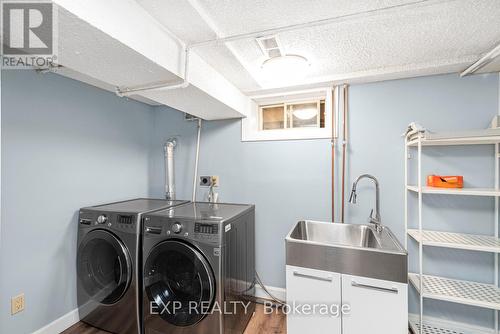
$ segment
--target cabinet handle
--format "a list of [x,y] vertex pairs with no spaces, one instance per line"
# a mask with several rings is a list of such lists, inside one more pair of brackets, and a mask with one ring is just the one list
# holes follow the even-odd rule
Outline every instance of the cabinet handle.
[[368,285],[363,284],[352,281],[351,285],[354,287],[356,287],[370,289],[385,292],[396,293],[396,294],[398,293],[398,289],[396,288],[385,288],[376,286]]
[[312,275],[299,273],[298,271],[293,271],[293,274],[294,276],[306,278],[319,280],[323,281],[332,282],[333,280],[333,276],[323,277]]

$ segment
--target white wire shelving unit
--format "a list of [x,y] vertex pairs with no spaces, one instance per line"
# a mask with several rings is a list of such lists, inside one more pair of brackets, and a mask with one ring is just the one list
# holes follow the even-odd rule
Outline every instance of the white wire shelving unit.
[[[450,333],[463,334],[473,333],[467,328],[451,328],[427,323],[424,317],[424,299],[432,299],[490,309],[494,311],[494,331],[489,332],[499,334],[498,321],[498,316],[500,308],[500,295],[498,271],[498,255],[500,251],[499,226],[499,211],[500,183],[499,177],[500,165],[500,136],[442,138],[438,139],[428,139],[423,136],[411,139],[405,138],[405,246],[408,250],[408,242],[410,238],[417,242],[419,247],[418,262],[418,273],[409,273],[409,281],[419,294],[420,308],[419,316],[410,318],[410,327],[415,334],[446,334]],[[453,145],[494,145],[495,149],[495,169],[494,184],[492,188],[470,188],[454,189],[429,187],[423,185],[422,164],[422,151],[425,146],[451,146]],[[423,228],[423,196],[437,194],[455,196],[474,196],[493,197],[495,201],[494,236],[427,230]],[[458,280],[424,274],[424,268],[423,257],[424,247],[437,247],[459,249],[471,251],[488,252],[494,254],[494,282],[487,284],[469,281]],[[416,193],[418,198],[418,229],[409,229],[409,192]],[[408,155],[410,147],[417,148],[417,184],[409,184],[409,168]]]
[[[492,330],[485,329],[469,326],[456,326],[455,324],[444,321],[438,320],[432,319],[434,320],[426,321],[423,325],[423,332],[427,334],[493,334]],[[420,327],[419,316],[409,315],[409,323],[410,327],[414,333],[419,333]]]

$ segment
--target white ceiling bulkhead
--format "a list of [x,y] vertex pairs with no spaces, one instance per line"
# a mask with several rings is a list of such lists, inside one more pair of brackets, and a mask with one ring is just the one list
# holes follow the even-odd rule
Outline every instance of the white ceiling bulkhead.
[[[210,0],[118,0],[77,2],[69,0],[55,0],[61,6],[60,25],[60,62],[65,68],[61,73],[107,89],[147,86],[156,83],[182,83],[184,78],[184,46],[189,47],[188,87],[173,90],[159,89],[138,92],[130,97],[154,104],[164,104],[206,119],[234,118],[247,116],[254,95],[307,87],[323,86],[338,82],[365,82],[463,71],[500,43],[500,26],[496,23],[500,15],[500,2],[496,0],[317,0],[313,2],[298,0],[234,0],[230,1]],[[269,72],[264,65],[272,54],[293,55],[283,60],[306,60],[307,66],[303,68],[304,73]],[[274,36],[279,42],[279,53],[271,53],[262,48],[258,37]],[[494,60],[481,71],[499,70],[500,61]]]
[[[106,1],[92,0],[81,1],[58,0],[54,1],[59,7],[58,15],[59,25],[59,63],[63,68],[60,73],[115,92],[116,88],[133,87],[158,83],[178,83],[183,81],[184,69],[184,43],[173,35],[153,18],[133,0],[110,0]],[[250,99],[197,55],[193,53],[190,56],[190,86],[179,93],[180,89],[174,94],[169,91],[157,90],[139,93],[130,96],[139,100],[168,105],[180,110],[205,119],[241,118],[245,116],[250,105]]]

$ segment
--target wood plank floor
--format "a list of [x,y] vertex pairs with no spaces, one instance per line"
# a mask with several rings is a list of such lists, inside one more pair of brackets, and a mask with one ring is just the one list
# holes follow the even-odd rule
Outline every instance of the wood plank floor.
[[[271,314],[265,314],[263,306],[258,304],[255,313],[250,321],[244,334],[259,334],[263,333],[270,334],[286,334],[286,316],[279,311],[275,311]],[[64,334],[107,334],[109,333],[92,327],[80,322],[61,333]]]

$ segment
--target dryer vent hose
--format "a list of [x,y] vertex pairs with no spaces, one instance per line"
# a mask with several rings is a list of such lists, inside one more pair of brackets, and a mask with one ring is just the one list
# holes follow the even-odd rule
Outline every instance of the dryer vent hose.
[[165,198],[168,200],[176,200],[175,187],[174,154],[174,148],[176,147],[177,141],[174,137],[167,140],[164,146],[165,170]]

